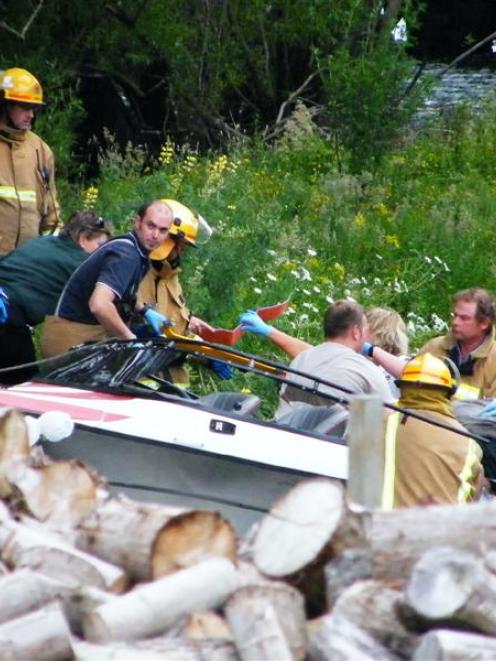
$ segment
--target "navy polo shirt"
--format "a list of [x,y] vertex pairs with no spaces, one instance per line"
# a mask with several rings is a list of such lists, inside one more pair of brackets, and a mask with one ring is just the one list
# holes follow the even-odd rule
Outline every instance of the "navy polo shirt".
[[134,231],[115,238],[102,245],[83,262],[71,276],[59,299],[55,313],[58,316],[76,322],[95,325],[99,323],[89,308],[89,300],[97,284],[102,283],[109,287],[116,295],[116,306],[126,322],[123,310],[126,306],[134,307],[134,300],[139,284],[148,271],[149,265],[148,253],[140,243]]

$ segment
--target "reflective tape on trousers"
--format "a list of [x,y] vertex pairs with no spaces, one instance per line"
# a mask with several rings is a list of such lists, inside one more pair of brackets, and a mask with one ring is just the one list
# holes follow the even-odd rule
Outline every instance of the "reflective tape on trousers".
[[25,190],[19,190],[14,187],[10,186],[0,186],[0,198],[7,199],[16,199],[23,202],[36,202],[36,191],[27,189]]

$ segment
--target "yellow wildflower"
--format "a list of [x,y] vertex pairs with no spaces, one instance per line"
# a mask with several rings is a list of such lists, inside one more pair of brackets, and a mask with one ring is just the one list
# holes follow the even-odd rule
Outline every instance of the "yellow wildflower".
[[345,276],[346,272],[345,268],[341,263],[335,262],[333,266],[333,268],[338,279],[343,280]]
[[376,204],[373,207],[378,214],[379,215],[385,218],[391,216],[391,210],[384,203],[380,202]]
[[385,240],[386,244],[390,245],[396,248],[400,248],[400,242],[398,236],[393,234],[394,235],[387,235],[385,236]]
[[355,225],[359,227],[363,227],[366,223],[366,217],[361,213],[359,213],[355,216],[353,221]]
[[98,188],[94,186],[89,186],[83,193],[83,203],[84,207],[90,209],[94,207],[98,198]]
[[159,157],[159,161],[161,165],[166,165],[171,163],[173,159],[174,153],[174,145],[168,138],[165,143],[162,147],[160,151]]

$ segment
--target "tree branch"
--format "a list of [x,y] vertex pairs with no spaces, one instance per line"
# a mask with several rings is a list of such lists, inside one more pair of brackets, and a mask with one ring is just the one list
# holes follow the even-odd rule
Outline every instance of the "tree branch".
[[318,72],[314,72],[309,75],[301,85],[293,92],[289,96],[280,106],[278,114],[276,118],[275,125],[276,127],[282,120],[287,106],[295,100],[315,77]]
[[469,49],[458,56],[450,63],[436,75],[440,78],[448,71],[489,41],[496,38],[496,31],[495,31],[477,43]]
[[108,3],[105,6],[105,10],[111,15],[130,28],[134,28],[140,15],[148,2],[148,0],[143,0],[134,13],[134,15],[130,15],[123,6],[122,2],[120,0],[114,4]]
[[44,0],[39,0],[38,4],[35,8],[22,29],[19,31],[13,28],[5,22],[3,21],[0,22],[0,28],[4,29],[17,37],[22,40],[25,40],[26,35],[31,26],[38,14],[41,10],[44,4]]

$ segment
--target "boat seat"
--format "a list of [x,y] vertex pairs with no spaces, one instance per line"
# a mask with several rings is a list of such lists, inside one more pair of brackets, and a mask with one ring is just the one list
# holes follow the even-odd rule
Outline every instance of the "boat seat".
[[316,406],[304,403],[299,403],[291,410],[278,418],[277,423],[291,427],[298,430],[327,435],[332,434],[334,436],[342,437],[345,431],[348,418],[348,410],[338,403],[331,406]]
[[206,407],[232,413],[238,413],[242,415],[254,415],[258,408],[261,402],[260,398],[254,394],[235,392],[216,392],[200,397],[199,402]]

